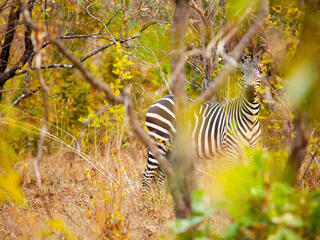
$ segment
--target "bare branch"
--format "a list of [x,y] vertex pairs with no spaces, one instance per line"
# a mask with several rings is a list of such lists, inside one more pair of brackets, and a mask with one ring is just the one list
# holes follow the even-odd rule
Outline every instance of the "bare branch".
[[81,142],[82,138],[84,135],[85,130],[95,118],[101,115],[106,112],[109,108],[110,106],[108,105],[103,108],[97,111],[93,116],[86,120],[82,123],[83,125],[80,133],[79,134],[77,141],[78,143],[78,150],[80,153],[81,149]]
[[[105,93],[107,98],[111,103],[116,104],[125,104],[130,121],[133,127],[134,131],[139,138],[150,150],[154,156],[158,157],[160,166],[170,177],[172,174],[168,165],[166,158],[160,154],[159,150],[150,137],[143,129],[139,124],[138,120],[135,114],[132,104],[130,100],[130,94],[125,92],[123,97],[119,95],[114,95],[109,85],[108,84],[97,79],[82,65],[81,61],[74,56],[59,40],[53,38],[52,36],[48,35],[49,40],[56,46],[65,57],[71,61],[75,68],[77,68],[85,79],[87,81],[95,88],[101,90]],[[24,9],[23,14],[26,20],[35,31],[40,30],[36,23],[33,22],[27,9]],[[40,63],[38,66],[38,70],[40,73]],[[40,49],[42,46],[36,46]]]
[[[241,54],[244,49],[248,44],[252,37],[256,36],[255,35],[263,25],[268,15],[269,9],[269,1],[267,0],[262,0],[260,4],[259,10],[257,15],[253,24],[244,35],[241,39],[238,44],[233,50],[230,55],[233,59],[238,60]],[[210,99],[217,91],[223,84],[225,79],[235,68],[230,62],[227,62],[226,64],[220,73],[215,79],[214,84],[213,84],[206,90],[204,94],[197,99],[197,104],[201,104],[210,100]]]
[[316,153],[311,153],[311,158],[308,163],[306,167],[301,175],[301,180],[302,182],[307,172],[308,171],[311,164],[315,159],[316,156],[318,152],[314,152]]
[[[96,34],[92,33],[94,34],[86,34],[72,35],[66,34],[56,37],[56,39],[75,39],[86,38],[103,39],[111,41],[109,40],[111,39],[106,37],[100,36],[98,35],[100,34]],[[48,44],[48,42],[45,42],[44,45]]]
[[[111,43],[101,47],[93,51],[93,52],[86,56],[80,59],[81,63],[82,62],[96,54],[116,44],[117,41]],[[123,43],[130,40],[134,39],[138,37],[138,35],[135,36],[130,38],[128,38],[119,40],[120,43]]]
[[0,12],[5,8],[9,0],[5,0],[0,6]]
[[[40,66],[40,69],[45,69],[56,68],[60,68],[73,69],[74,67],[74,65],[68,64],[50,64],[48,65],[44,65]],[[21,75],[27,73],[27,74],[30,73],[30,70],[36,70],[36,68],[35,67],[31,67],[25,70],[20,71],[15,74],[15,76]]]
[[161,154],[158,148],[154,143],[152,139],[141,127],[133,107],[132,103],[130,99],[130,92],[129,88],[125,88],[123,96],[124,96],[124,104],[126,111],[127,116],[128,114],[130,124],[132,128],[133,131],[143,143],[147,146],[158,161],[160,165],[160,166],[166,173],[169,177],[173,177],[173,171],[170,165],[169,166],[169,161]]
[[[153,23],[142,27],[142,28],[137,35],[130,37],[129,37],[122,39],[116,39],[116,41],[109,44],[107,44],[93,51],[89,54],[81,58],[80,61],[83,62],[102,51],[116,44],[117,43],[115,42],[124,43],[131,40],[137,39],[143,31],[153,24]],[[43,69],[56,68],[61,68],[72,69],[76,66],[68,64],[67,64],[51,64],[47,65],[43,65],[39,68]],[[55,40],[60,39],[68,39],[77,38],[90,37],[94,37],[91,35],[70,35],[72,36],[65,35],[61,35],[63,36],[56,37]],[[29,71],[27,70],[21,70],[23,71],[15,72],[14,75],[9,76],[11,77],[27,73]],[[52,41],[48,41],[43,44],[41,48],[43,48],[52,43]],[[5,75],[12,71],[12,69],[8,70],[8,71],[4,72]],[[35,67],[29,67],[29,70],[35,70]],[[107,38],[105,38],[109,40],[111,39]],[[0,80],[1,78],[1,73],[0,75]],[[31,57],[32,57],[34,53],[33,53]]]
[[[27,89],[29,85],[30,79],[30,71],[27,71],[27,72],[24,84],[24,88],[23,93],[25,94],[27,93]],[[28,67],[30,70],[32,62],[33,60],[33,58],[32,55],[29,59],[28,63]]]
[[42,124],[38,146],[37,155],[34,161],[34,167],[36,176],[37,184],[40,190],[42,188],[41,178],[40,174],[38,166],[42,156],[43,146],[44,141],[47,131],[47,122],[49,117],[49,113],[48,96],[47,94],[48,88],[44,81],[43,77],[40,70],[41,62],[41,52],[40,48],[44,35],[43,33],[39,33],[35,36],[37,37],[34,41],[37,51],[37,53],[35,57],[35,64],[38,77],[40,84],[40,86],[42,93],[44,108],[44,115],[43,119]]
[[108,26],[116,16],[122,9],[123,8],[119,8],[115,13],[108,21],[106,24],[106,26]]
[[[80,59],[80,62],[83,62],[91,57],[104,50],[114,45],[115,45],[115,43],[111,43],[106,45],[105,45],[95,50],[89,54],[85,56]],[[48,65],[43,65],[39,68],[42,69],[59,68],[73,69],[75,66],[76,65],[68,64],[50,64]],[[28,70],[34,70],[37,68],[33,67],[31,67],[27,70],[23,70],[15,74],[15,75],[19,75],[24,74],[28,72]],[[124,40],[120,42],[125,42]],[[57,39],[56,37],[55,41]],[[130,40],[133,38],[129,39]]]
[[[141,34],[142,33],[151,26],[157,23],[153,22],[150,22],[152,23],[145,24],[140,30],[137,35],[130,37],[122,39],[118,39],[118,38],[111,39],[106,37],[100,36],[99,35],[104,33],[95,33],[83,35],[74,35],[64,34],[57,37],[54,39],[69,39],[86,38],[90,38],[105,39],[110,41],[114,44],[113,45],[117,42],[124,43],[124,42],[138,38]],[[43,43],[42,48],[43,48],[50,44],[51,42],[50,40]]]
[[109,101],[110,101],[115,104],[123,104],[123,99],[122,97],[117,95],[113,95],[112,91],[109,85],[108,84],[97,79],[92,75],[90,71],[89,71],[82,65],[80,60],[75,57],[66,47],[61,44],[61,42],[55,39],[51,39],[52,43],[55,44],[62,54],[70,60],[73,64],[81,73],[86,80],[95,88],[103,91],[106,95]]
[[[65,68],[70,69],[74,68],[74,65],[66,64],[50,64],[48,65],[43,65],[39,68],[42,69],[58,68]],[[30,68],[30,69],[34,70],[35,68],[34,67]]]
[[[64,34],[56,37],[55,39],[61,39],[65,40],[72,39],[89,38],[104,39],[109,40],[110,42],[110,38],[105,37],[101,36],[98,35],[100,34],[95,33],[84,35],[71,35],[68,33],[69,34]],[[50,43],[51,45],[51,41],[47,41],[43,43],[42,48],[43,48],[49,45]]]
[[[115,42],[109,44],[99,49],[98,49],[89,55],[79,60],[66,48],[61,43],[61,42],[56,39],[51,39],[52,43],[56,45],[62,54],[66,57],[73,63],[74,67],[78,69],[89,83],[94,87],[100,90],[104,91],[109,101],[110,101],[115,104],[124,104],[123,99],[121,96],[113,95],[112,91],[108,84],[97,79],[81,64],[81,60],[82,61],[86,60],[89,56],[91,56],[96,53],[103,50],[108,47],[115,44]],[[136,38],[140,35],[139,34],[137,35],[132,37],[126,38],[118,42],[124,42]],[[141,31],[145,30],[147,28],[143,28]],[[49,38],[53,38],[51,37],[49,36]]]
[[[2,47],[0,55],[0,90],[2,90],[5,82],[5,78],[1,77],[5,71],[7,67],[10,54],[11,45],[15,35],[16,27],[18,23],[20,15],[20,9],[19,7],[17,11],[16,9],[16,5],[12,4],[9,15],[8,19],[8,23],[6,29],[6,33],[4,38],[4,42],[2,45]],[[2,97],[2,92],[0,92],[0,101]]]
[[8,88],[10,89],[0,90],[0,92],[5,92],[19,90],[25,90],[22,88]]
[[24,99],[36,93],[40,88],[41,87],[39,87],[35,89],[30,91],[31,92],[24,92],[10,105],[12,106],[16,106],[20,104]]
[[92,5],[87,6],[87,7],[82,4],[81,1],[77,0],[78,4],[85,10],[88,15],[94,19],[102,24],[104,28],[107,32],[110,37],[111,37],[113,42],[116,43],[116,40],[115,39],[109,30],[107,26],[102,19],[99,18],[93,15],[89,10],[89,9],[91,6]]
[[15,34],[17,24],[18,24],[20,13],[20,7],[17,11],[16,9],[16,5],[13,4],[10,9],[10,11],[8,19],[8,23],[6,29],[6,33],[4,39],[4,43],[1,45],[3,46],[0,55],[0,73],[4,72],[7,66],[9,58],[11,45]]
[[[31,27],[27,24],[26,23],[25,38],[25,48],[24,52],[17,63],[12,68],[7,71],[5,71],[7,64],[8,59],[6,59],[6,63],[1,66],[0,75],[0,83],[1,87],[3,86],[6,81],[14,76],[15,76],[16,71],[22,67],[28,60],[33,52],[33,46],[32,42],[30,38],[31,32]],[[28,10],[30,20],[31,18],[30,10],[31,11],[33,7],[34,0],[29,0],[27,4],[27,8]],[[5,58],[10,56],[5,54],[9,54],[10,46],[12,41],[11,39],[11,41],[8,48],[7,44],[8,49],[4,52],[4,56],[0,56],[0,66],[1,64],[1,60],[5,60]],[[21,3],[17,12],[21,12]],[[12,37],[13,39],[14,33],[14,29],[10,32],[13,33]],[[2,53],[4,49],[3,47],[2,51]],[[0,95],[0,100],[1,98],[1,93]]]
[[201,19],[206,26],[207,26],[207,19],[204,15],[203,13],[203,9],[200,9],[198,5],[193,1],[195,0],[191,0],[190,2],[190,6],[197,11],[197,12],[201,18]]

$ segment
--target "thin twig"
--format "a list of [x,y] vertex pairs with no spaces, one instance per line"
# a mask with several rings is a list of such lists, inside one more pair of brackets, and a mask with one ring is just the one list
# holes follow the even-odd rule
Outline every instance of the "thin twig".
[[[124,43],[131,40],[137,39],[144,30],[148,28],[146,27],[142,27],[142,28],[138,34],[134,36],[125,38],[123,39],[116,39],[116,41],[105,45],[93,51],[89,54],[81,58],[80,61],[83,62],[100,52],[112,46],[117,42],[122,43]],[[41,69],[60,68],[72,69],[76,66],[69,64],[51,64],[47,65],[43,65],[42,64]],[[35,70],[35,67],[29,67],[29,69],[27,70],[23,70],[21,71],[16,73],[15,75],[19,75],[24,74],[28,72],[28,70]],[[60,36],[58,37],[57,37],[53,40],[62,39],[68,39],[68,37],[66,36]],[[47,44],[52,43],[52,41],[46,41],[42,46],[43,49]],[[81,36],[79,35],[77,36],[70,36],[70,38],[80,38]],[[149,23],[148,27],[151,26]],[[7,72],[6,70],[5,74]]]
[[168,83],[167,79],[166,79],[162,70],[159,62],[158,59],[153,51],[151,50],[152,53],[155,59],[157,64],[157,68],[160,73],[160,75],[162,79],[165,84],[170,95],[172,95],[172,92]]
[[85,130],[95,118],[101,115],[106,112],[109,108],[110,106],[108,105],[103,108],[95,112],[95,114],[93,116],[86,120],[82,123],[83,125],[80,133],[79,134],[77,141],[78,143],[78,151],[80,152],[81,150],[82,136],[83,138]]
[[207,25],[207,20],[203,13],[203,9],[200,9],[198,5],[192,0],[190,2],[190,6],[194,9],[196,10],[204,24]]
[[[30,79],[30,71],[27,71],[26,77],[25,80],[24,85],[23,89],[24,87],[23,93],[26,94],[27,94],[27,89],[29,85]],[[32,56],[31,56],[28,61],[28,68],[30,69],[32,64],[33,58]]]
[[[238,60],[241,54],[244,49],[248,44],[252,37],[256,36],[255,35],[263,25],[268,15],[269,11],[269,1],[267,0],[262,0],[260,4],[259,10],[255,20],[253,24],[244,35],[241,39],[237,45],[233,50],[230,55],[233,59]],[[210,99],[218,90],[223,84],[226,78],[235,68],[231,63],[227,62],[226,64],[219,74],[215,79],[214,84],[213,84],[206,90],[204,94],[197,99],[197,104],[202,104],[210,100]]]
[[102,19],[100,19],[92,14],[89,10],[89,7],[91,6],[86,7],[83,5],[82,4],[79,0],[77,0],[78,4],[85,10],[88,15],[94,19],[102,24],[104,28],[107,32],[110,37],[111,37],[114,44],[116,43],[116,41],[114,37],[109,30],[107,26]]
[[7,3],[8,3],[9,0],[5,0],[0,6],[0,12],[5,8]]
[[138,58],[137,56],[127,52],[121,49],[121,51],[127,55],[128,55],[136,59],[141,62],[141,63],[150,65],[155,68],[159,70],[160,74],[161,77],[165,84],[168,91],[171,96],[172,94],[172,92],[168,82],[164,75],[163,70],[162,72],[160,64],[154,52],[150,49],[145,48],[139,41],[137,41],[140,47],[144,49],[146,51],[152,54],[157,63],[157,65],[154,64],[141,59],[142,58]]
[[141,141],[147,145],[149,149],[158,161],[161,167],[166,173],[169,177],[173,175],[173,171],[170,165],[169,166],[169,161],[161,154],[158,148],[154,143],[151,137],[141,128],[135,112],[131,101],[130,98],[130,92],[129,88],[125,88],[123,96],[124,96],[124,105],[126,110],[127,116],[128,114],[130,124],[134,133],[138,136]]
[[[100,90],[105,93],[107,98],[111,103],[116,104],[124,104],[128,114],[130,122],[132,125],[134,131],[139,138],[150,150],[154,156],[158,159],[160,166],[168,175],[168,176],[172,176],[172,170],[169,166],[169,164],[165,156],[161,155],[159,150],[150,137],[139,124],[137,117],[130,99],[130,95],[125,89],[123,96],[118,95],[114,95],[109,85],[106,83],[97,79],[82,65],[81,61],[74,56],[61,42],[53,37],[47,33],[49,39],[60,51],[69,61],[71,61],[75,68],[77,68],[85,79],[87,81],[95,88]],[[27,9],[24,9],[23,13],[25,20],[35,31],[39,31],[39,28],[36,23],[33,22]],[[40,64],[37,69],[40,71]]]
[[40,84],[40,86],[42,94],[44,109],[44,115],[40,134],[40,138],[38,144],[37,156],[36,157],[34,161],[34,166],[37,183],[39,189],[42,189],[41,176],[40,177],[39,167],[39,163],[42,157],[43,145],[47,130],[47,123],[49,116],[48,95],[47,96],[48,89],[47,85],[45,83],[42,75],[40,70],[41,62],[41,52],[40,48],[44,34],[40,32],[36,36],[39,38],[34,39],[34,44],[36,47],[35,64],[37,74]]
[[301,175],[301,181],[304,179],[305,175],[309,168],[311,164],[315,159],[315,158],[318,153],[317,151],[313,154],[312,152],[311,154],[311,158],[308,163],[307,166],[304,171]]
[[106,26],[108,26],[116,16],[122,9],[123,8],[119,8],[114,15],[110,18],[106,24]]
[[113,93],[109,85],[108,84],[97,79],[92,75],[90,71],[89,71],[82,65],[80,60],[75,57],[65,46],[61,44],[61,42],[55,39],[52,39],[52,41],[57,47],[64,56],[72,62],[74,66],[78,69],[86,80],[95,88],[103,91],[106,95],[109,101],[113,102],[115,104],[121,104],[123,103],[123,99],[122,97],[117,95],[113,95]]
[[[1,60],[3,60],[6,58],[6,54],[8,54],[8,52],[4,51],[4,56],[2,56],[2,55],[4,48],[2,49],[0,59],[0,78],[1,86],[2,88],[3,84],[11,78],[15,76],[17,70],[21,69],[25,64],[28,60],[32,54],[33,50],[33,47],[32,42],[30,38],[31,34],[31,26],[28,25],[30,24],[25,24],[25,34],[24,42],[25,44],[24,51],[19,60],[11,69],[5,71],[7,64],[7,59],[6,61],[4,65],[3,65]],[[28,0],[28,1],[25,7],[29,13],[29,17],[31,20],[31,15],[30,11],[32,11],[34,2],[36,0]],[[20,1],[19,3],[19,7],[15,14],[17,14],[24,8],[22,3]],[[7,50],[10,50],[11,41],[10,44]],[[14,34],[14,31],[10,32]],[[5,40],[8,40],[9,36],[8,38]],[[14,4],[13,7],[15,6]]]
[[[92,159],[89,156],[82,152],[79,152],[77,149],[70,145],[66,143],[59,138],[49,132],[47,132],[47,136],[48,138],[57,142],[65,146],[73,152],[77,154],[83,159],[87,162],[98,172],[104,177],[109,180],[112,184],[116,184],[121,187],[124,191],[128,193],[129,191],[118,182],[110,173],[106,172],[105,168],[103,168],[100,164],[96,163],[100,167],[98,167],[94,164]],[[10,121],[14,122],[16,126],[26,131],[37,134],[42,130],[30,124],[26,124],[25,122],[20,122],[14,119],[5,118],[1,118],[0,121],[1,123]],[[72,139],[76,141],[76,138],[69,133],[64,130],[59,128],[49,123],[47,124],[51,126],[58,129],[70,136],[72,137]],[[28,115],[29,116],[38,120],[43,121],[43,119],[38,118]],[[37,131],[31,130],[29,129],[34,129]]]
[[40,87],[37,88],[28,92],[24,92],[10,105],[12,106],[16,106],[20,104],[24,99],[36,93],[40,88]]

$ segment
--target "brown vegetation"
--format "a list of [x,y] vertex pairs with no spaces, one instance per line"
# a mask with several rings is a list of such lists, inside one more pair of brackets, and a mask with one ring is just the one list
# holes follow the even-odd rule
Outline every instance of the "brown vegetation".
[[[319,50],[320,38],[319,3],[314,0],[299,1],[287,0],[282,3],[276,1],[210,0],[143,1],[137,0],[113,1],[7,0],[0,4],[0,36],[0,156],[0,239],[175,239],[191,239],[196,236],[211,239],[318,239],[320,212],[320,150],[319,113],[320,71]],[[263,132],[258,149],[250,150],[241,158],[253,158],[252,165],[244,163],[222,174],[214,162],[196,161],[191,140],[191,131],[188,116],[192,107],[213,99],[222,100],[236,95],[235,87],[241,75],[236,69],[241,54],[254,54],[260,52],[266,77],[258,94],[261,102],[260,120]],[[171,92],[176,96],[177,131],[172,153],[167,156],[161,155],[144,127],[145,111],[153,101]],[[168,176],[168,191],[150,193],[148,200],[140,197],[141,174],[146,162],[146,147],[151,150]],[[185,100],[186,96],[195,97],[195,104],[190,107]],[[230,188],[221,190],[218,185]],[[206,190],[197,192],[198,187]]]

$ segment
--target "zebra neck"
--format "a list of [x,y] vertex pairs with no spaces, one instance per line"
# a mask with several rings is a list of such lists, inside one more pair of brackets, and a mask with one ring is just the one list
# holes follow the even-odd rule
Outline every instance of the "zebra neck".
[[260,109],[260,103],[257,97],[251,97],[253,96],[247,93],[249,92],[245,92],[240,95],[239,100],[241,104],[241,106],[245,114],[253,116],[257,115]]

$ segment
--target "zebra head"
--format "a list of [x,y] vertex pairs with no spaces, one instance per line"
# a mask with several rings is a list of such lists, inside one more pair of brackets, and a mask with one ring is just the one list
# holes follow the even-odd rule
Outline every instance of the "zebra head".
[[250,58],[243,57],[242,59],[241,68],[243,75],[242,79],[240,82],[240,87],[243,89],[252,88],[255,93],[260,86],[261,86],[262,72],[261,64],[259,59],[255,57],[248,57]]

